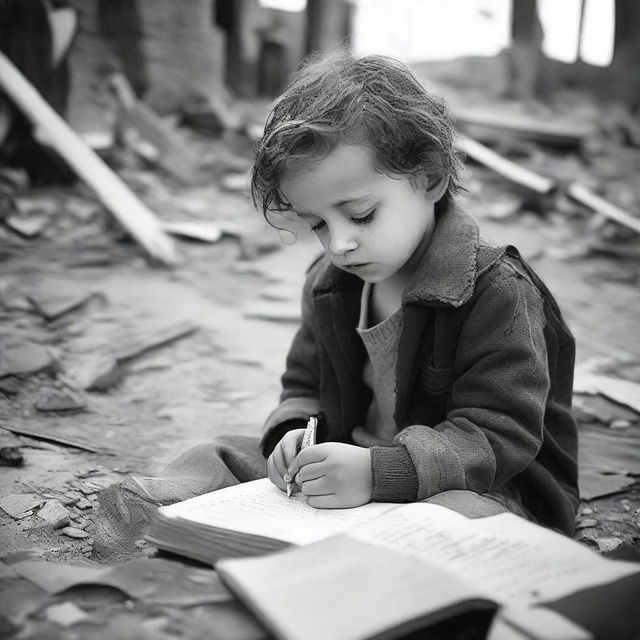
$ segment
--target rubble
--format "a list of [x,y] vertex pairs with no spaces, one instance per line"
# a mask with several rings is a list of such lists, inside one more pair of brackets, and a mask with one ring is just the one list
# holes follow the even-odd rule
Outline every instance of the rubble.
[[59,365],[51,355],[47,349],[38,344],[16,340],[12,341],[7,340],[0,336],[0,379],[9,376],[18,376],[38,373],[46,370],[53,371],[57,369]]
[[74,412],[86,410],[87,406],[86,401],[76,392],[69,390],[63,390],[50,388],[41,390],[40,395],[33,406],[39,411],[44,412]]
[[0,508],[9,515],[14,518],[21,518],[26,513],[38,508],[44,501],[41,497],[36,494],[30,493],[32,494],[11,494],[0,497]]
[[67,526],[60,530],[62,534],[68,537],[76,539],[82,539],[89,538],[90,534],[83,530],[76,527]]
[[48,525],[52,527],[50,528],[56,529],[68,526],[70,522],[70,515],[68,510],[57,500],[53,499],[54,500],[47,500],[37,513],[38,518],[43,520]]

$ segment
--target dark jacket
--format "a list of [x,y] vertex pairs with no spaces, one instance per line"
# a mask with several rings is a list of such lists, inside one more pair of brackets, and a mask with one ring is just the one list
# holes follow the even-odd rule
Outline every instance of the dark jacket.
[[[465,489],[480,493],[516,495],[528,513],[542,524],[571,534],[578,501],[577,476],[577,430],[571,411],[575,343],[550,292],[512,247],[492,247],[480,241],[477,223],[466,213],[454,209],[439,219],[428,251],[402,297],[404,318],[396,374],[396,423],[399,431],[391,444],[371,447],[374,501],[416,501],[449,489]],[[311,266],[303,289],[302,322],[288,354],[281,401],[264,425],[263,450],[267,455],[287,430],[301,426],[308,416],[323,412],[327,440],[354,443],[353,429],[363,424],[372,395],[361,377],[366,353],[356,330],[363,281],[334,267],[325,256]]]

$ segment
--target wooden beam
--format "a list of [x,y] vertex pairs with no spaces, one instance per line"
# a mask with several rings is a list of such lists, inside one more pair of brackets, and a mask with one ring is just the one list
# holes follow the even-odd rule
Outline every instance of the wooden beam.
[[567,195],[576,201],[599,213],[608,219],[613,220],[626,227],[640,234],[640,218],[635,217],[618,207],[612,204],[594,193],[586,187],[578,183],[571,183],[567,188]]
[[581,123],[564,119],[534,117],[523,114],[507,112],[489,108],[465,108],[455,108],[454,114],[457,127],[466,134],[477,140],[486,141],[496,140],[506,135],[522,139],[540,142],[559,147],[568,147],[579,148],[588,136],[593,133],[592,127]]
[[102,160],[96,155],[53,109],[7,57],[0,51],[0,86],[34,125],[34,137],[55,150],[96,194],[104,205],[153,259],[167,266],[177,265],[179,259],[173,241],[165,234],[155,216]]
[[535,173],[501,156],[486,146],[462,134],[458,134],[456,138],[456,146],[459,150],[470,158],[502,175],[511,181],[542,195],[550,193],[556,185],[554,180]]

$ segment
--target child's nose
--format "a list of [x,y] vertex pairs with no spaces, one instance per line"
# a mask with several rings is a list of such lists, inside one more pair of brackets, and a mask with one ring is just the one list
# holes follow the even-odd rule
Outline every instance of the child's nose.
[[336,234],[332,234],[330,244],[330,250],[333,255],[342,255],[357,248],[357,244],[356,240],[348,236]]

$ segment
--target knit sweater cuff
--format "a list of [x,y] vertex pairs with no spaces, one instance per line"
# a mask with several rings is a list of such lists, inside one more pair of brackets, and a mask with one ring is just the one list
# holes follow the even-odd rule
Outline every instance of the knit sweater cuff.
[[417,500],[418,478],[415,468],[405,446],[399,446],[375,446],[370,448],[371,461],[373,478],[372,501],[381,502],[411,502]]

